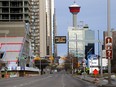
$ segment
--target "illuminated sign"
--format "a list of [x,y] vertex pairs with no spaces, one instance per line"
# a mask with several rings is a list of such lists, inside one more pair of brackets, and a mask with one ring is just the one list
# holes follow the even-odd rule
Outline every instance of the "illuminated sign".
[[57,44],[61,43],[59,44],[66,43],[66,36],[55,36],[55,43]]

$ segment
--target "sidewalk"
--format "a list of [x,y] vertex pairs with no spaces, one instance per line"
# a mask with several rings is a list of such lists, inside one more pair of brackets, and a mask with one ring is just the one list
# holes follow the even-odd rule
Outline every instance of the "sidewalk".
[[114,86],[110,86],[106,85],[109,83],[108,82],[107,78],[96,78],[96,79],[88,75],[85,76],[85,77],[81,75],[77,75],[76,77],[88,82],[92,83],[99,87],[116,87],[116,78],[112,78],[111,81],[113,85]]

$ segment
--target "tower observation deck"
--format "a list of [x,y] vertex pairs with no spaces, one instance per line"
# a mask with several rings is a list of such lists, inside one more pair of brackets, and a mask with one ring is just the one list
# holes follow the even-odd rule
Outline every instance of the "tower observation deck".
[[77,15],[80,11],[80,6],[78,5],[74,2],[74,4],[69,6],[69,9],[70,11],[73,15],[73,27],[75,27],[76,29],[77,25]]

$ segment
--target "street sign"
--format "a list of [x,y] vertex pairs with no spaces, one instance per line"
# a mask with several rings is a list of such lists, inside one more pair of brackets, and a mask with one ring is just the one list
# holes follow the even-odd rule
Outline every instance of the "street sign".
[[112,52],[113,54],[112,49],[112,44],[113,42],[112,37],[107,37],[109,36],[105,37],[105,43],[106,55],[107,60],[108,59],[112,59]]
[[96,77],[99,73],[100,72],[96,69],[94,69],[93,73],[95,76],[95,81],[97,81]]
[[66,36],[55,36],[55,44],[63,44],[64,43],[65,45],[66,41]]
[[112,37],[106,37],[105,40],[105,44],[113,43],[112,42]]
[[109,58],[109,56],[111,60],[112,56],[112,50],[106,50],[106,57]]
[[93,74],[96,75],[99,73],[97,69],[94,69]]
[[112,50],[112,45],[106,45],[106,50]]

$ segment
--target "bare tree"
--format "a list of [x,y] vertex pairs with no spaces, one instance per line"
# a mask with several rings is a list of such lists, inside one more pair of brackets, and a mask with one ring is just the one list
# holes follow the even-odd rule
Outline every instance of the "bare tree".
[[74,70],[78,68],[78,58],[73,55],[75,54],[70,53],[66,56],[65,63],[65,70],[67,71],[71,71],[73,67]]

